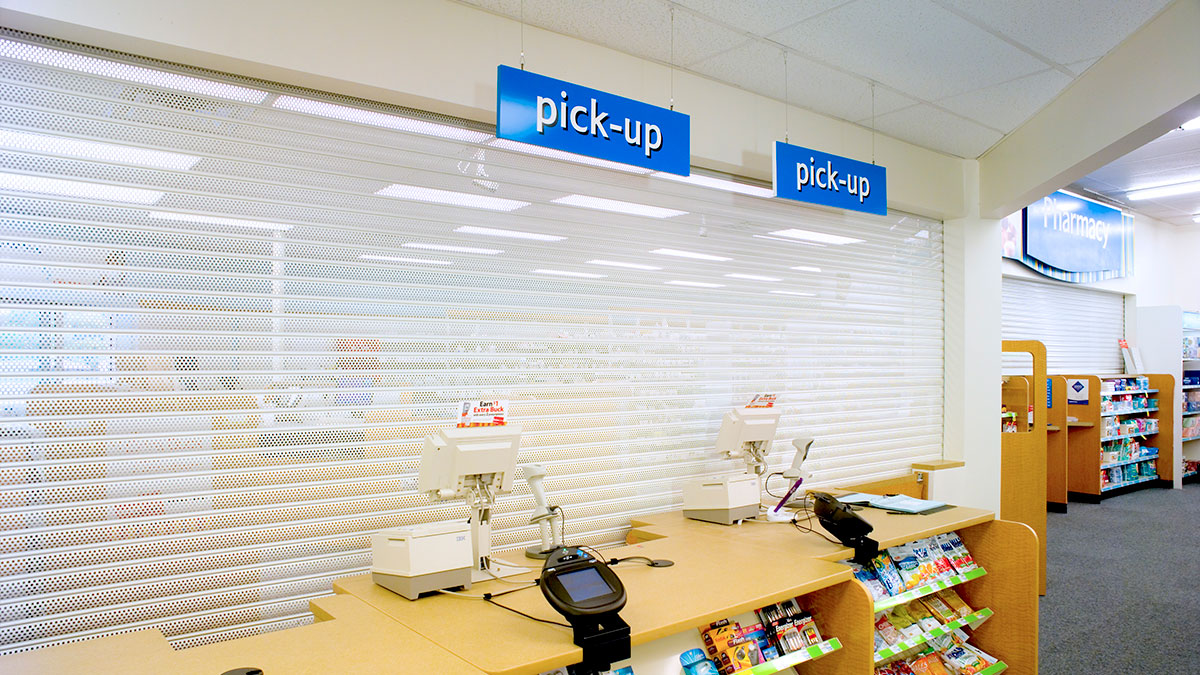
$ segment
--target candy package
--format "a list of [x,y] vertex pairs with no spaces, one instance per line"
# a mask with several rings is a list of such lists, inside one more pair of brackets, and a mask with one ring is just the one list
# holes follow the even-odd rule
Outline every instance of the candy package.
[[907,610],[924,632],[930,631],[940,627],[941,623],[933,615],[925,605],[919,600],[913,600],[907,606]]
[[896,595],[905,591],[905,584],[890,556],[886,553],[881,553],[872,559],[872,566],[876,576],[890,595]]
[[961,574],[978,568],[956,531],[935,536],[944,554],[949,558],[957,573]]
[[943,663],[939,655],[932,653],[915,658],[909,661],[909,666],[916,675],[951,675]]
[[930,611],[937,620],[944,624],[959,618],[952,608],[939,597],[935,594],[924,597],[920,600]]
[[931,544],[928,539],[923,539],[912,542],[908,545],[910,549],[915,555],[919,565],[921,575],[926,581],[936,579],[938,575],[935,563],[934,556],[931,549]]
[[908,641],[920,636],[923,632],[917,622],[909,613],[905,606],[900,606],[895,608],[888,613],[888,618],[890,622],[902,635],[905,640]]
[[959,618],[968,616],[974,612],[968,604],[952,589],[943,589],[935,594],[952,609]]
[[923,574],[920,563],[910,543],[888,548],[887,552],[895,564],[904,585],[905,590],[916,588],[927,580]]
[[890,596],[888,592],[874,572],[855,563],[851,563],[851,567],[855,578],[865,585],[872,596],[873,600],[877,602],[885,599]]
[[989,666],[980,656],[972,651],[960,646],[954,646],[942,654],[947,665],[958,675],[975,675]]
[[894,645],[901,641],[902,637],[900,633],[890,622],[886,614],[877,618],[875,622],[875,630],[883,639],[889,645]]
[[923,541],[932,558],[935,574],[939,578],[955,575],[955,570],[950,559],[948,559],[936,537],[931,537]]

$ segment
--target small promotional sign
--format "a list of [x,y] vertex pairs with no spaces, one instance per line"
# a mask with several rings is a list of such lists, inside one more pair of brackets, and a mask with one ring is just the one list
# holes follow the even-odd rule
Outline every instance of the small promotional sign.
[[777,397],[777,395],[773,393],[761,393],[755,395],[745,407],[746,409],[761,408],[770,408],[774,407]]
[[506,425],[506,416],[507,402],[495,400],[483,401],[463,401],[460,405],[460,415],[457,427],[462,428],[470,427],[501,426]]
[[863,212],[887,215],[887,190],[886,171],[884,167],[781,142],[775,142],[774,187],[776,197]]
[[1058,190],[1026,208],[1024,222],[1024,251],[1026,255],[1051,267],[1069,272],[1104,272],[1121,270],[1125,251],[1125,218],[1120,210]]
[[1067,379],[1067,403],[1073,405],[1087,405],[1089,401],[1089,385],[1087,380],[1083,379]]
[[563,151],[685,176],[690,175],[690,117],[686,114],[519,69],[501,65],[498,69],[497,90],[497,137]]

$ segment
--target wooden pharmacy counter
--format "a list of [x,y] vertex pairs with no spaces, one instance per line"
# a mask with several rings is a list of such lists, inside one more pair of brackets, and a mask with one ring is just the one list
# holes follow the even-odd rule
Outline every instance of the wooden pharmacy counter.
[[320,675],[340,673],[375,673],[426,675],[431,672],[461,675],[482,675],[481,671],[350,596],[341,595],[316,599],[310,604],[318,622],[309,625],[175,652],[158,630],[145,630],[0,657],[0,673],[7,675],[165,675],[218,675],[233,669],[255,667],[267,675]]
[[[631,628],[631,642],[634,646],[686,631],[695,631],[699,625],[750,611],[773,602],[812,593],[828,598],[830,607],[822,612],[828,622],[850,626],[861,622],[861,634],[834,633],[846,648],[829,658],[855,660],[869,671],[872,637],[868,629],[873,604],[865,588],[853,580],[848,567],[810,558],[772,559],[770,551],[732,539],[674,537],[603,551],[608,558],[639,555],[673,560],[675,566],[654,568],[631,562],[614,567],[627,591],[628,601],[620,616]],[[538,623],[482,601],[446,595],[422,598],[414,603],[372,583],[368,574],[335,583],[335,591],[351,594],[490,674],[534,674],[580,662],[582,655],[568,628]],[[539,589],[535,588],[498,597],[497,601],[543,620],[564,621],[548,604]],[[514,587],[497,581],[474,585],[469,593],[494,592]],[[515,578],[534,579],[538,571],[532,570],[529,575]]]
[[[413,602],[373,584],[368,574],[335,582],[336,596],[312,601],[316,624],[175,652],[156,631],[140,631],[0,658],[2,673],[89,673],[218,675],[236,667],[258,667],[267,675],[357,672],[533,675],[582,660],[569,628],[535,622],[478,599],[436,594]],[[873,672],[873,602],[865,587],[854,579],[848,567],[830,561],[851,557],[853,551],[787,524],[749,523],[730,527],[688,520],[677,512],[637,517],[629,534],[630,546],[602,551],[606,557],[646,556],[673,560],[674,566],[653,568],[630,561],[614,568],[627,589],[628,603],[620,615],[630,626],[633,647],[671,636],[694,635],[699,625],[753,610],[770,603],[801,595],[801,605],[816,614],[823,636],[839,638],[843,648],[805,666],[805,672],[826,675],[861,675]],[[868,508],[860,513],[876,527],[873,536],[885,547],[956,529],[986,574],[957,588],[972,607],[993,609],[995,615],[974,633],[974,642],[1007,662],[1014,673],[1037,673],[1037,538],[1026,525],[995,519],[990,512],[958,507],[925,516],[894,515]],[[541,619],[562,621],[535,586],[496,598],[499,603]],[[496,580],[474,585],[467,593],[498,592],[518,587]],[[534,579],[539,570],[533,569],[518,579]]]

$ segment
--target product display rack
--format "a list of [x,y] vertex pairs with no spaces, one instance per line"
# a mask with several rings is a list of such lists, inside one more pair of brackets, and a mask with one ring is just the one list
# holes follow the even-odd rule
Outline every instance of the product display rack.
[[833,652],[842,649],[842,644],[836,637],[822,642],[751,667],[737,671],[733,675],[769,675],[784,671],[799,664],[813,661]]
[[958,574],[923,585],[919,587],[891,597],[885,600],[877,601],[874,605],[874,613],[879,613],[907,603],[913,600],[930,595],[937,592],[981,577],[986,574],[986,570],[980,567],[963,574]]
[[952,632],[957,629],[969,626],[975,629],[994,614],[990,609],[984,608],[964,617],[949,622],[924,633],[910,640],[903,640],[894,645],[875,652],[875,664],[881,664],[904,655],[927,643],[928,641]]
[[1046,349],[1042,342],[1031,340],[1003,340],[1002,352],[1006,354],[1029,354],[1032,373],[1025,375],[1015,375],[1004,378],[1001,386],[1002,402],[1008,411],[1017,413],[1017,433],[1001,433],[1000,484],[1000,506],[998,517],[1027,524],[1037,535],[1039,542],[1039,594],[1046,594],[1047,532],[1048,439],[1046,381]]
[[1200,312],[1185,311],[1179,306],[1152,306],[1137,308],[1138,346],[1143,356],[1144,367],[1147,371],[1169,374],[1175,377],[1176,388],[1165,390],[1159,399],[1163,402],[1170,400],[1173,406],[1175,435],[1172,454],[1159,461],[1160,475],[1170,468],[1173,487],[1182,487],[1183,479],[1194,477],[1185,472],[1184,461],[1200,459],[1200,417],[1194,411],[1189,413],[1187,405],[1190,396],[1200,401],[1200,384],[1190,384],[1183,379],[1187,373],[1200,373]]
[[[1167,374],[1117,376],[1066,375],[1068,398],[1082,398],[1083,392],[1072,392],[1072,383],[1077,381],[1086,387],[1087,402],[1067,404],[1068,415],[1077,419],[1079,424],[1071,424],[1068,436],[1068,487],[1070,499],[1092,502],[1131,490],[1169,483],[1175,477],[1175,402],[1169,392],[1175,392],[1175,378]],[[1132,420],[1143,420],[1144,430],[1114,431],[1114,425],[1124,425],[1128,429],[1133,427]],[[1155,448],[1143,455],[1130,455],[1129,441],[1139,441],[1135,452],[1142,453],[1144,448]],[[1144,378],[1144,384],[1138,387],[1136,378]]]

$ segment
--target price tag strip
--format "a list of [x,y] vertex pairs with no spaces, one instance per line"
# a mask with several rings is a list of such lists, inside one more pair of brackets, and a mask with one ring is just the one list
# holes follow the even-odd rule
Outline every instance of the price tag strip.
[[783,671],[795,665],[817,659],[842,648],[840,640],[836,638],[832,638],[819,643],[790,653],[767,662],[738,671],[733,675],[769,675]]

